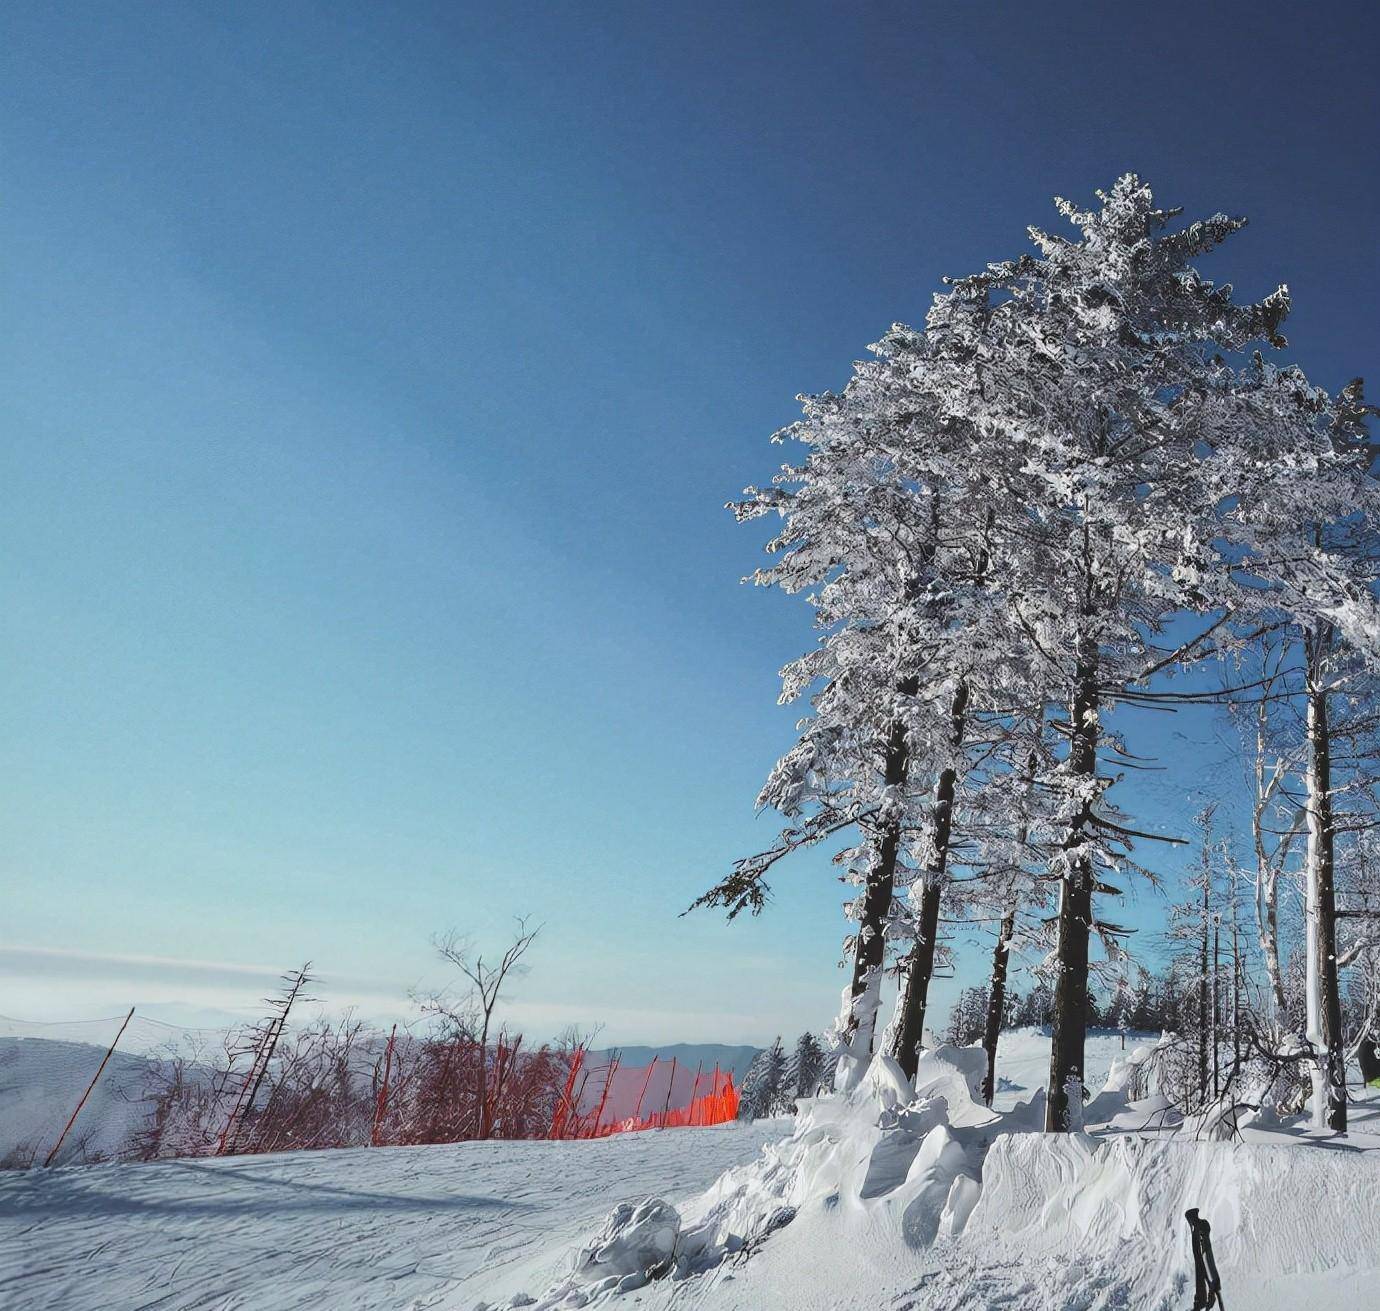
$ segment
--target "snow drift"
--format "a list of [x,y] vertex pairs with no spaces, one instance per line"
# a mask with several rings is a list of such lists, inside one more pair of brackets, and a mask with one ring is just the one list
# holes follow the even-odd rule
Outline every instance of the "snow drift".
[[[968,1224],[974,1242],[1000,1235],[1003,1244],[1045,1264],[1069,1298],[1093,1278],[1137,1293],[1137,1307],[1178,1306],[1193,1268],[1184,1213],[1195,1206],[1210,1220],[1217,1262],[1227,1290],[1268,1284],[1285,1277],[1355,1267],[1380,1270],[1380,1228],[1376,1223],[1376,1197],[1380,1195],[1380,1152],[1117,1136],[1015,1134],[998,1137],[985,1160],[981,1195]],[[1082,1264],[1067,1263],[1068,1253],[1082,1254]]]
[[1148,1046],[1113,1064],[1102,1093],[1086,1106],[1089,1133],[1044,1135],[1042,1092],[1003,1111],[989,1110],[975,1096],[983,1054],[977,1049],[940,1048],[923,1054],[913,1085],[887,1056],[840,1074],[841,1092],[803,1102],[790,1137],[765,1147],[757,1161],[728,1170],[702,1194],[678,1208],[661,1198],[622,1207],[544,1296],[510,1302],[544,1311],[587,1306],[636,1288],[653,1306],[671,1298],[717,1306],[876,1307],[888,1304],[935,1309],[996,1305],[1047,1310],[1120,1306],[1169,1311],[1191,1290],[1192,1261],[1184,1212],[1194,1206],[1210,1221],[1225,1290],[1251,1294],[1247,1306],[1271,1306],[1271,1290],[1312,1275],[1369,1280],[1380,1273],[1380,1227],[1375,1224],[1374,1198],[1380,1195],[1380,1149],[1380,1139],[1354,1135],[1358,1148],[1315,1145],[1274,1131],[1230,1142],[1199,1140],[1157,1097],[1134,1100],[1135,1072],[1152,1050]]

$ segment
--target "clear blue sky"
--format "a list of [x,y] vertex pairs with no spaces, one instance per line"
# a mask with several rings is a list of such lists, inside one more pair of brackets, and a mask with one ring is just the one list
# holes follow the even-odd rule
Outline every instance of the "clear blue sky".
[[[754,1040],[824,1022],[836,1005],[842,892],[819,857],[782,870],[777,903],[756,923],[675,916],[710,879],[774,832],[750,803],[794,716],[774,706],[776,668],[811,640],[803,606],[739,586],[762,535],[734,526],[721,504],[780,460],[766,436],[795,413],[794,394],[834,386],[891,321],[920,319],[939,278],[1021,252],[1027,223],[1052,223],[1051,194],[1083,198],[1128,168],[1141,172],[1164,202],[1252,216],[1213,271],[1251,295],[1290,282],[1296,355],[1328,385],[1377,368],[1380,34],[1375,6],[1218,5],[52,4],[4,9],[0,545],[5,563],[0,686],[0,1014],[88,1014],[171,997],[224,1006],[262,991],[259,967],[318,961],[323,993],[386,1014],[428,970],[427,935],[453,925],[493,943],[519,911],[547,924],[514,1016],[538,1034],[568,1019],[606,1022],[611,1041]],[[1160,734],[1181,759],[1211,755]]]

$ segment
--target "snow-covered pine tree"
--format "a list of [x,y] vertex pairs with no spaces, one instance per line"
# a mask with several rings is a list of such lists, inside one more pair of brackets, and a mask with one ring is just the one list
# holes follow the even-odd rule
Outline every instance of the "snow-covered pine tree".
[[[1115,930],[1095,915],[1093,893],[1103,887],[1101,871],[1126,870],[1128,829],[1109,809],[1098,753],[1119,747],[1102,722],[1122,689],[1144,678],[1157,659],[1148,644],[1173,613],[1198,602],[1179,566],[1205,508],[1197,490],[1200,396],[1210,388],[1216,350],[1236,351],[1263,337],[1275,342],[1289,300],[1282,289],[1256,305],[1234,306],[1228,288],[1214,288],[1189,263],[1241,227],[1241,221],[1220,216],[1170,232],[1176,212],[1156,209],[1148,187],[1127,174],[1088,212],[1061,200],[1059,208],[1080,232],[1074,241],[1031,230],[1040,253],[955,283],[951,298],[988,307],[981,332],[970,332],[960,374],[947,398],[978,431],[997,437],[983,448],[992,479],[1007,483],[1009,500],[1022,507],[994,546],[994,567],[1047,671],[1040,683],[1066,691],[1068,754],[1043,784],[1062,800],[1052,840],[1052,871],[1060,882],[1056,987],[1047,1122],[1049,1130],[1068,1129],[1082,1088],[1090,930],[1109,941]],[[972,315],[955,316],[941,300],[929,322],[960,328]]]
[[764,1114],[762,1093],[763,1077],[767,1059],[768,1049],[762,1049],[756,1053],[744,1074],[739,1092],[738,1119],[749,1121],[759,1118]]
[[969,986],[960,991],[951,1009],[948,1024],[944,1034],[944,1041],[957,1046],[970,1045],[982,1037],[985,1026],[988,1002],[987,990],[980,986]]
[[[971,776],[971,725],[983,720],[986,736],[978,745],[989,762],[1000,758],[992,735],[1013,734],[1021,721],[1007,710],[1017,689],[1030,690],[1020,633],[1010,623],[1008,606],[987,584],[992,524],[1012,508],[994,503],[982,463],[970,457],[978,443],[965,424],[936,416],[935,400],[953,372],[942,333],[918,334],[898,325],[873,350],[874,360],[858,366],[844,396],[815,402],[816,413],[794,433],[815,445],[804,472],[791,471],[812,504],[824,497],[833,515],[845,506],[885,557],[906,542],[902,574],[868,572],[868,555],[854,551],[851,580],[845,569],[831,584],[839,608],[820,608],[822,621],[852,624],[825,641],[848,657],[855,715],[866,704],[857,693],[869,689],[882,708],[874,716],[882,792],[876,813],[859,818],[865,840],[851,856],[854,875],[866,889],[853,911],[861,926],[855,940],[854,975],[835,1036],[857,1055],[869,1052],[886,937],[911,940],[900,970],[902,983],[887,1045],[907,1074],[914,1074],[923,1032],[928,990],[938,955],[938,925],[956,833],[972,838],[959,816],[976,795],[990,811],[1001,791],[992,787],[995,766],[976,782]],[[891,520],[857,499],[855,469],[860,463],[875,478],[885,470],[892,494],[880,503]],[[870,765],[835,750],[836,775],[866,776]],[[1009,834],[1016,824],[1009,810],[991,828]],[[898,659],[917,672],[895,677]],[[905,692],[907,703],[892,697],[893,687]],[[859,676],[869,665],[875,673],[870,682]],[[900,885],[908,895],[898,904],[895,893]]]
[[827,1081],[826,1070],[827,1059],[825,1050],[813,1033],[807,1031],[800,1035],[788,1063],[785,1082],[787,1091],[799,1098],[813,1097],[819,1093]]
[[771,849],[745,860],[695,904],[758,911],[766,898],[765,873],[786,853],[856,825],[863,841],[839,856],[862,893],[848,910],[859,926],[852,942],[853,970],[834,1038],[861,1057],[871,1054],[888,934],[912,927],[893,896],[899,879],[910,884],[911,852],[925,850],[925,885],[938,894],[947,842],[934,843],[934,819],[950,827],[957,776],[956,748],[970,695],[961,645],[993,662],[1016,643],[976,643],[971,606],[983,552],[979,535],[991,521],[978,471],[960,460],[967,439],[957,426],[937,424],[926,388],[927,345],[919,335],[898,329],[860,364],[842,393],[805,398],[805,417],[777,437],[799,441],[810,449],[802,466],[785,468],[771,488],[751,490],[736,510],[745,519],[776,511],[786,524],[767,549],[780,558],[754,580],[809,595],[822,636],[818,648],[783,670],[783,700],[792,701],[811,689],[809,717],[794,748],[779,762],[758,799],[792,821]]
[[1216,1095],[1221,1078],[1214,1078],[1219,1049],[1218,1016],[1212,1003],[1214,991],[1213,932],[1214,918],[1220,916],[1219,903],[1225,855],[1223,844],[1214,838],[1213,821],[1216,805],[1211,803],[1198,812],[1194,821],[1200,833],[1198,857],[1193,873],[1185,880],[1185,899],[1171,907],[1168,939],[1175,951],[1171,966],[1183,989],[1188,1004],[1180,1013],[1176,1030],[1180,1043],[1173,1053],[1174,1100],[1181,1108],[1201,1112]]
[[787,1087],[787,1058],[779,1035],[769,1047],[757,1053],[745,1074],[740,1095],[738,1118],[750,1120],[781,1114],[790,1109],[786,1102],[790,1091]]
[[[1258,356],[1211,394],[1217,408],[1208,438],[1214,447],[1206,493],[1222,509],[1209,527],[1216,550],[1227,566],[1210,573],[1219,600],[1242,618],[1293,624],[1302,662],[1304,821],[1306,1043],[1313,1054],[1314,1114],[1318,1126],[1346,1132],[1345,1047],[1341,1007],[1340,962],[1356,958],[1340,946],[1337,904],[1337,803],[1346,792],[1334,775],[1335,712],[1341,697],[1360,704],[1380,665],[1380,612],[1375,595],[1380,486],[1372,472],[1375,451],[1366,424],[1376,410],[1366,404],[1359,379],[1333,397],[1310,383],[1299,368],[1277,369]],[[1355,944],[1358,954],[1373,945],[1364,929]],[[1374,719],[1365,712],[1357,726],[1363,734]],[[1267,866],[1261,873],[1267,883],[1278,874]]]

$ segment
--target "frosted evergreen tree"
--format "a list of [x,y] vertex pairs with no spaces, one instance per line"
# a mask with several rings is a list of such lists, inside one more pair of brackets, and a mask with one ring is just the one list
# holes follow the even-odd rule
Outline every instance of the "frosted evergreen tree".
[[[991,516],[973,503],[978,479],[937,481],[937,469],[953,472],[963,434],[937,424],[917,373],[924,361],[924,340],[903,335],[879,344],[873,360],[858,364],[846,390],[805,399],[805,418],[776,436],[810,448],[803,465],[786,467],[769,489],[751,488],[736,512],[745,520],[775,511],[786,525],[768,547],[778,562],[754,575],[754,582],[808,594],[822,636],[818,647],[783,670],[783,702],[809,695],[811,711],[796,745],[778,763],[757,800],[791,821],[775,845],[743,861],[697,903],[759,911],[768,893],[764,875],[789,852],[856,826],[863,840],[838,856],[861,893],[848,910],[858,927],[850,945],[854,966],[835,1037],[865,1056],[871,1052],[887,941],[905,915],[894,903],[895,888],[912,882],[915,853],[924,848],[926,885],[937,889],[943,862],[934,859],[933,819],[949,822],[957,770],[953,760],[970,696],[962,658],[952,658],[952,636],[976,628],[968,606],[982,553],[979,536]],[[987,654],[1016,649],[1013,644],[992,643]]]
[[[742,519],[776,512],[784,526],[768,548],[776,561],[753,578],[808,598],[820,636],[817,647],[783,670],[783,701],[807,699],[810,712],[758,797],[787,821],[772,847],[741,862],[697,903],[758,912],[769,894],[764,876],[790,851],[852,831],[858,840],[835,857],[860,892],[850,905],[852,974],[834,1036],[858,1067],[871,1054],[887,947],[902,949],[900,1001],[886,1043],[908,1073],[915,1069],[944,906],[981,912],[998,922],[991,999],[997,1005],[1020,909],[1039,902],[1039,879],[1058,892],[1050,967],[1054,982],[1047,1128],[1073,1128],[1082,1102],[1092,935],[1110,963],[1120,962],[1122,930],[1102,915],[1094,896],[1122,891],[1109,880],[1139,873],[1130,844],[1148,838],[1112,805],[1109,791],[1126,748],[1110,717],[1119,703],[1154,703],[1149,681],[1161,670],[1246,641],[1250,624],[1294,623],[1309,645],[1309,725],[1310,1037],[1329,1105],[1337,1103],[1340,1038],[1335,1006],[1338,951],[1328,713],[1346,660],[1372,665],[1378,634],[1368,542],[1366,410],[1357,384],[1333,401],[1293,370],[1229,364],[1259,342],[1280,347],[1287,290],[1241,306],[1192,266],[1244,224],[1222,215],[1184,226],[1128,174],[1088,212],[1058,201],[1076,231],[1071,239],[1031,230],[1037,252],[949,283],[918,330],[895,326],[840,392],[806,398],[804,418],[776,436],[805,445],[806,457],[734,507]],[[1200,617],[1196,634],[1171,651],[1159,639],[1188,612]]]
[[788,1109],[787,1058],[779,1035],[771,1046],[759,1052],[753,1060],[745,1074],[741,1091],[738,1114],[740,1119],[752,1120],[781,1114]]
[[988,1005],[987,990],[979,986],[970,986],[961,990],[951,1009],[948,1024],[944,1036],[945,1042],[958,1046],[966,1046],[974,1043],[982,1037],[985,1028]]
[[1091,932],[1113,953],[1118,930],[1095,913],[1094,896],[1108,876],[1130,871],[1128,839],[1139,836],[1111,809],[1098,755],[1122,749],[1103,721],[1119,696],[1166,662],[1150,644],[1173,614],[1204,607],[1192,574],[1206,559],[1208,505],[1198,476],[1205,403],[1220,381],[1219,351],[1238,351],[1261,338],[1275,344],[1289,298],[1282,288],[1258,304],[1238,306],[1190,265],[1243,225],[1222,215],[1170,232],[1178,212],[1156,209],[1148,188],[1128,174],[1089,212],[1058,202],[1080,235],[1072,240],[1031,230],[1038,253],[959,282],[930,316],[930,325],[967,338],[947,400],[991,440],[976,454],[1023,512],[999,526],[993,564],[1044,666],[1039,685],[1062,688],[1067,753],[1041,783],[1061,802],[1048,833],[1051,872],[1058,881],[1057,962],[1047,1128],[1069,1129],[1082,1081]]
[[825,1050],[813,1033],[807,1032],[800,1035],[788,1063],[785,1082],[787,1090],[800,1098],[816,1097],[827,1081],[827,1058]]

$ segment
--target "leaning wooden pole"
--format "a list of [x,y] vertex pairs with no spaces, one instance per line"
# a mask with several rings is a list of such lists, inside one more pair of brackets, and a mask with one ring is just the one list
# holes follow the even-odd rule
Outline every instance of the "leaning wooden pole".
[[54,1146],[43,1163],[45,1168],[51,1166],[66,1138],[111,1058],[118,1042],[132,1018],[135,1009],[132,1005],[91,1081],[77,1104]]
[[686,1123],[693,1127],[695,1111],[695,1104],[698,1091],[698,1087],[702,1074],[703,1061],[702,1058],[697,1067],[692,1087]]
[[666,1128],[674,1085],[677,1061],[673,1056],[671,1062],[670,1080],[668,1084],[668,1089],[662,1114],[662,1128]]
[[371,1131],[370,1146],[378,1146],[381,1126],[387,1111],[390,1072],[396,1037],[396,1024],[394,1024],[386,1048],[383,1075],[379,1093],[376,1101],[374,1119]]
[[654,1054],[652,1061],[648,1067],[641,1088],[633,1116],[633,1120],[640,1120],[642,1107],[657,1061],[658,1057]]

